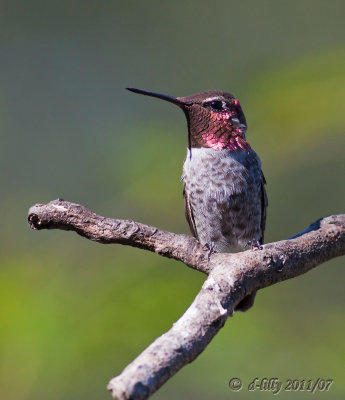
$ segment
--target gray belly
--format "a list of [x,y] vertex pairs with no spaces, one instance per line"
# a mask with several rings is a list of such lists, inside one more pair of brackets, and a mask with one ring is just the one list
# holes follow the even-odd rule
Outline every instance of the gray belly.
[[191,159],[188,151],[183,168],[184,189],[189,202],[189,206],[192,213],[197,237],[203,245],[213,243],[216,251],[221,252],[227,252],[242,251],[249,241],[255,239],[260,241],[262,234],[261,230],[262,208],[262,176],[260,159],[252,149],[248,153],[241,150],[230,151],[226,150],[219,151],[207,148],[193,148]]

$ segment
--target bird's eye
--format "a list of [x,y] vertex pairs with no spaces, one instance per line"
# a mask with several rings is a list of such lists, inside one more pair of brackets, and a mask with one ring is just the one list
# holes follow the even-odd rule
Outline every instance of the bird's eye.
[[215,100],[205,103],[204,104],[205,107],[210,108],[215,111],[222,111],[224,109],[223,104],[223,102],[218,100]]

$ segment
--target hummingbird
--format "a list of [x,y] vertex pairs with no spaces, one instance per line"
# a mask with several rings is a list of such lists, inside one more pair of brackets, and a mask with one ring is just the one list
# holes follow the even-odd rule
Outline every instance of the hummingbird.
[[[187,153],[184,161],[182,178],[185,213],[191,232],[210,252],[239,252],[244,250],[250,243],[252,248],[259,247],[263,243],[266,219],[267,197],[265,187],[266,182],[261,167],[261,160],[246,140],[247,123],[238,99],[231,94],[220,90],[211,90],[184,97],[175,97],[133,88],[126,88],[131,91],[139,94],[155,97],[173,103],[182,109],[187,119],[188,137]],[[256,292],[248,294],[236,307],[234,311],[246,311],[253,305]]]

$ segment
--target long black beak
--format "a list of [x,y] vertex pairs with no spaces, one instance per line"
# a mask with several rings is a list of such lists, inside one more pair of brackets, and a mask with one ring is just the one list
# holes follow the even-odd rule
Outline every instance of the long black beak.
[[128,90],[132,92],[144,95],[158,98],[172,103],[177,105],[182,108],[188,104],[175,97],[157,93],[147,91],[139,89],[133,88],[125,88]]

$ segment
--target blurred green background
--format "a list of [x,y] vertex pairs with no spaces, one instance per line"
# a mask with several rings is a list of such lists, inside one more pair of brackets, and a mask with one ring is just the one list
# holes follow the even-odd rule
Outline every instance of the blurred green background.
[[[269,201],[266,241],[275,241],[297,233],[321,216],[344,212],[345,126],[345,2],[315,0],[265,1],[110,1],[33,1],[0,1],[0,167],[1,207],[0,302],[0,398],[7,400],[110,399],[105,385],[156,337],[166,331],[191,303],[205,277],[179,263],[137,249],[96,244],[68,232],[51,231],[31,232],[26,222],[27,209],[36,202],[44,203],[59,197],[85,205],[103,216],[130,218],[176,232],[189,232],[184,217],[180,178],[186,145],[186,125],[183,113],[170,104],[128,93],[124,88],[130,86],[180,96],[210,89],[224,89],[238,96],[248,120],[248,140],[261,157],[266,178]],[[340,399],[345,397],[344,285],[344,258],[333,260],[301,277],[260,291],[253,309],[230,320],[199,358],[184,368],[153,396],[157,399],[246,399],[268,397],[267,392],[229,391],[228,379],[239,376],[247,386],[255,376],[304,379],[334,378],[330,392],[314,394],[314,398]],[[278,397],[300,399],[305,393],[281,393]]]

